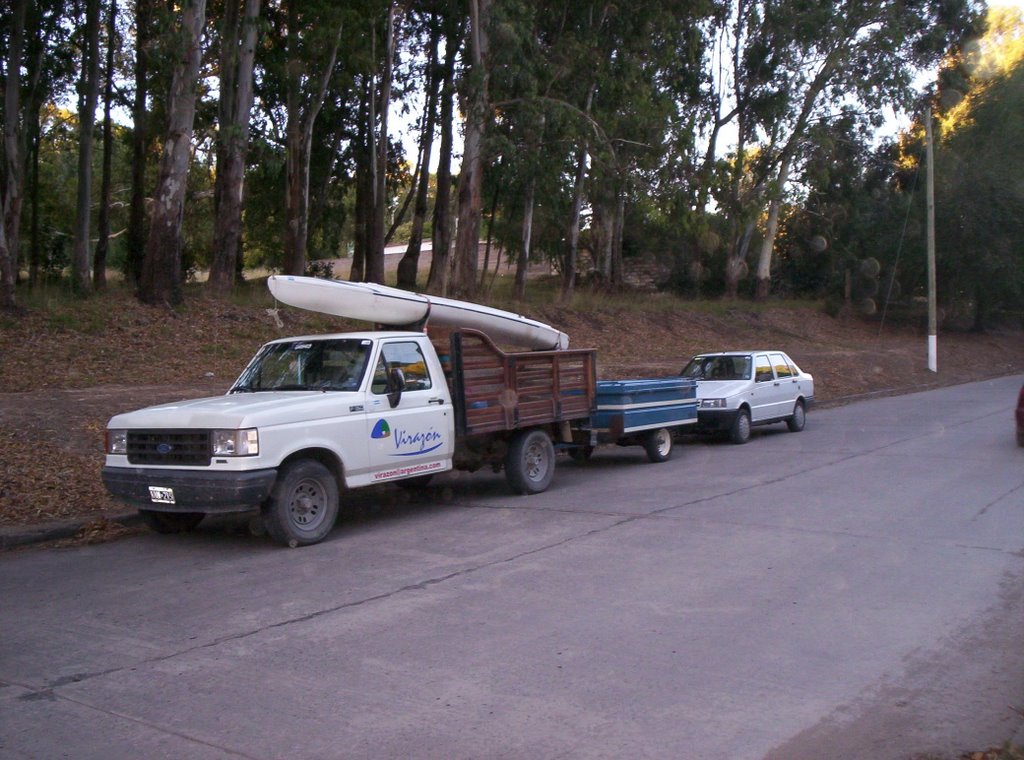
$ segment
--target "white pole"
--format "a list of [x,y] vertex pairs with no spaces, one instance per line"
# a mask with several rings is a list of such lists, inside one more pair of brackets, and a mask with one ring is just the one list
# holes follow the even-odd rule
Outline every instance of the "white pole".
[[925,116],[927,175],[926,191],[927,207],[927,266],[928,290],[928,369],[933,372],[937,372],[937,312],[936,289],[935,239],[934,163],[933,152],[932,118],[931,107],[929,103]]

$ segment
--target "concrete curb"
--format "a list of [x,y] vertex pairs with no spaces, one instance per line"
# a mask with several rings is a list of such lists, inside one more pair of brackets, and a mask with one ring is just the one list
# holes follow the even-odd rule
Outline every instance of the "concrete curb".
[[130,527],[140,524],[140,519],[137,511],[127,511],[111,514],[102,514],[94,516],[73,518],[33,525],[0,526],[0,551],[46,542],[65,539],[74,537],[88,525],[102,521]]

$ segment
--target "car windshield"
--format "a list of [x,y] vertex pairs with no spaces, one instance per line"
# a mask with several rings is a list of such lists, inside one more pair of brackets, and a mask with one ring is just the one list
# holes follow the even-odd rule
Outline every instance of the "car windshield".
[[230,390],[231,393],[270,391],[353,391],[359,388],[366,370],[371,344],[369,340],[349,339],[325,339],[321,340],[300,340],[266,345],[262,348]]
[[752,362],[750,355],[731,355],[727,356],[696,356],[686,366],[681,373],[682,376],[699,380],[743,380],[750,379]]

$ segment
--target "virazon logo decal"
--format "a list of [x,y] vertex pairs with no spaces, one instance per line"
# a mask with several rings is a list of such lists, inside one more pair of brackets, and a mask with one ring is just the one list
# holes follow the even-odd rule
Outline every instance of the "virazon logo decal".
[[432,429],[425,431],[410,432],[400,429],[395,432],[394,437],[396,452],[393,456],[413,456],[430,452],[440,448],[444,442],[444,438],[442,434]]
[[374,427],[371,433],[371,439],[383,439],[391,437],[391,430],[386,420],[380,419]]

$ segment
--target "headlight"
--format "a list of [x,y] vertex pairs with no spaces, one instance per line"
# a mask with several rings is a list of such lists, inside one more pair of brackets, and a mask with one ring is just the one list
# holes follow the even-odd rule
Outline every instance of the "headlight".
[[253,428],[237,430],[213,430],[211,438],[212,448],[212,455],[217,456],[228,457],[255,456],[259,454],[258,429]]
[[726,399],[720,398],[715,399],[703,399],[701,402],[701,408],[724,408],[727,406]]
[[127,454],[127,430],[121,429],[107,429],[105,432],[105,447],[106,453],[110,454],[123,455]]

